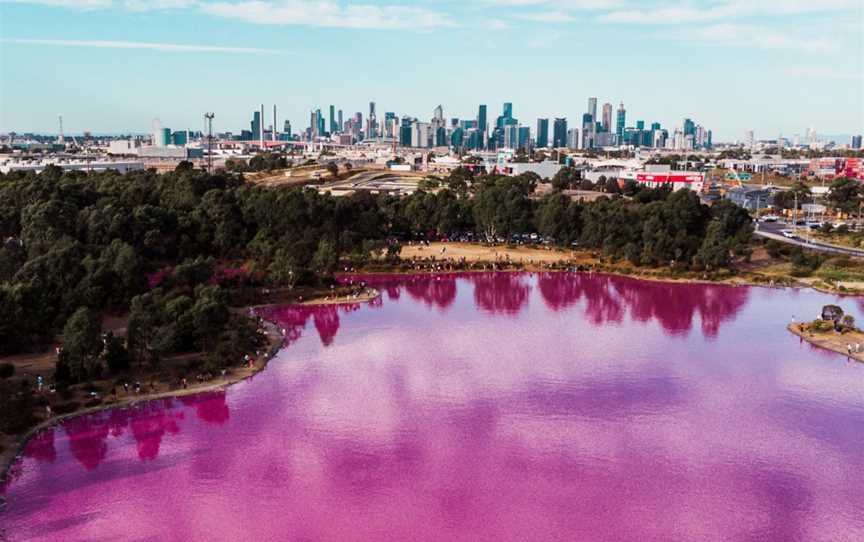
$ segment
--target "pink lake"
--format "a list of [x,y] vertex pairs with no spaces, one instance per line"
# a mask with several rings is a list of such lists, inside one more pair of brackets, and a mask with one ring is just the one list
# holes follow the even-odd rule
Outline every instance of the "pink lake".
[[281,307],[264,312],[288,330],[289,343],[262,373],[223,392],[165,401],[73,419],[32,439],[3,492],[9,503],[0,516],[0,540],[136,541],[569,540],[636,541],[864,541],[864,366],[807,345],[784,329],[790,318],[813,319],[825,303],[836,302],[862,322],[862,301],[794,290],[654,283],[597,274],[491,274],[366,278],[383,292],[374,303],[335,307]]

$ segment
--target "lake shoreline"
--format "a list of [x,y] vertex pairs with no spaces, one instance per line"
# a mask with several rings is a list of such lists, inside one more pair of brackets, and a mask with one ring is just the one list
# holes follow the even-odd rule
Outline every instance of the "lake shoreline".
[[864,333],[858,332],[852,332],[842,335],[833,332],[815,333],[807,329],[807,324],[793,324],[787,325],[787,330],[794,334],[814,347],[834,352],[859,363],[864,363],[864,352],[853,352],[850,354],[847,349],[847,344],[864,344]]
[[[262,371],[281,349],[283,337],[280,329],[271,322],[266,322],[275,332],[280,339],[277,346],[265,356],[265,360],[251,368],[240,369],[216,382],[207,382],[184,389],[138,395],[107,404],[81,409],[45,420],[32,428],[15,440],[9,448],[0,453],[0,486],[6,483],[11,467],[22,452],[28,441],[40,431],[75,417],[110,409],[133,407],[140,403],[154,400],[179,397],[222,390],[252,377]],[[696,284],[735,287],[758,287],[778,289],[788,288],[809,289],[831,295],[857,295],[849,292],[827,291],[806,283],[798,282],[792,285],[759,282],[740,275],[714,280],[689,277],[678,277],[604,269],[602,265],[595,269],[576,270],[576,273],[607,275],[668,284]],[[526,268],[494,269],[495,265],[505,262],[478,261],[474,263],[492,265],[492,269],[419,270],[415,269],[404,270],[396,269],[378,271],[366,270],[350,273],[336,273],[337,277],[357,277],[377,275],[405,276],[410,275],[442,275],[466,273],[515,272],[542,273],[561,273],[572,272],[575,267],[565,268],[546,268],[530,265]],[[382,294],[374,288],[367,288],[362,294],[334,297],[322,296],[298,302],[285,302],[289,304],[313,306],[318,305],[339,305],[369,302]],[[788,330],[815,346],[846,355],[845,349],[815,341],[788,325]],[[282,304],[277,302],[248,306],[245,310],[254,310]],[[864,363],[864,353],[852,358]],[[2,496],[0,498],[0,512],[3,506]]]
[[[263,320],[268,330],[268,335],[271,339],[266,351],[259,362],[255,363],[253,367],[241,367],[226,375],[207,382],[192,383],[186,388],[170,390],[124,397],[112,402],[84,408],[52,417],[41,422],[15,438],[7,449],[0,452],[0,488],[6,484],[12,467],[23,451],[29,441],[42,430],[58,425],[70,419],[112,409],[133,408],[139,404],[162,399],[170,399],[223,390],[233,385],[250,379],[265,369],[269,363],[283,348],[285,337],[280,328],[273,322]],[[371,287],[360,294],[353,296],[324,296],[289,304],[310,306],[329,305],[341,305],[368,302],[378,297],[381,293]],[[252,311],[277,304],[272,303],[245,307],[245,311]],[[2,494],[0,495],[0,514],[5,504]]]

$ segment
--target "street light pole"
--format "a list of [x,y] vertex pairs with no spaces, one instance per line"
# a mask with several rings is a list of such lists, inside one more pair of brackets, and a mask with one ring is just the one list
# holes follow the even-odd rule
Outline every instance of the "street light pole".
[[208,174],[212,174],[212,121],[215,116],[215,114],[211,112],[207,112],[204,116],[208,126],[208,155],[207,159],[208,169]]

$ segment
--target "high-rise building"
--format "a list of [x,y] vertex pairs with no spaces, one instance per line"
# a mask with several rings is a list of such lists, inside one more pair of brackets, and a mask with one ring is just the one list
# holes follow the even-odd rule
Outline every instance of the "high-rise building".
[[251,132],[253,138],[258,138],[260,135],[262,127],[261,125],[262,121],[260,111],[254,111],[251,123]]
[[544,148],[548,146],[548,145],[549,118],[538,118],[537,121],[536,146],[539,148]]
[[152,133],[151,138],[153,146],[163,147],[169,144],[170,140],[170,130],[169,133],[169,140],[166,140],[164,134],[164,130],[159,119],[154,119],[152,125]]
[[689,135],[695,136],[695,130],[696,126],[694,122],[689,118],[685,118],[683,124],[683,133],[685,137]]
[[613,107],[612,104],[607,102],[603,104],[602,109],[602,118],[601,123],[602,131],[607,133],[611,131],[612,125],[612,111]]
[[335,108],[332,104],[329,107],[329,130],[331,134],[336,134],[339,130],[337,124],[336,125]]
[[526,126],[520,126],[518,129],[517,148],[526,150],[526,151],[530,150],[531,146],[531,140],[530,127]]
[[460,127],[456,126],[451,133],[450,140],[450,144],[454,149],[459,150],[463,148],[464,144],[464,130]]
[[[586,149],[590,149],[594,148],[594,135],[593,137],[595,126],[594,119],[590,113],[584,113],[582,120],[582,144],[581,148]],[[595,100],[595,107],[596,105],[596,98]]]
[[443,109],[442,105],[438,105],[434,110],[433,114],[433,118],[434,120],[443,122],[444,118]]
[[575,150],[579,148],[579,130],[574,128],[567,131],[567,137],[567,145],[566,143],[567,148]]
[[506,119],[512,119],[512,103],[507,102],[503,104],[503,111],[502,116]]
[[590,97],[588,100],[588,108],[587,113],[591,115],[592,119],[596,120],[598,119],[597,114],[597,97]]
[[745,134],[745,145],[749,147],[753,147],[755,144],[755,135],[753,130],[748,130]]
[[851,148],[857,150],[862,148],[862,135],[856,135],[851,137]]
[[171,144],[178,146],[183,146],[187,144],[189,140],[189,130],[182,130],[171,133]]
[[503,131],[503,147],[514,150],[518,148],[518,125],[513,124],[504,126]]
[[338,126],[337,131],[341,133],[344,129],[343,115],[343,111],[340,109],[338,111]]
[[485,133],[487,129],[487,106],[481,104],[478,109],[477,124],[477,128],[481,133]]
[[417,120],[410,117],[404,116],[406,117],[402,117],[400,126],[399,131],[399,141],[400,145],[405,146],[411,146],[412,134],[412,124]]
[[563,148],[567,146],[567,122],[566,118],[555,118],[553,122],[553,139],[552,146],[555,148]]
[[385,112],[384,123],[384,127],[383,132],[385,137],[390,138],[394,138],[398,137],[398,118],[394,112]]
[[317,129],[318,134],[320,137],[324,137],[326,133],[326,124],[325,119],[320,109],[316,109],[316,119],[318,124]]
[[619,144],[622,144],[623,140],[624,131],[626,122],[626,111],[623,104],[623,101],[621,101],[616,115],[616,133],[618,137]]
[[377,127],[376,106],[375,102],[370,102],[369,107],[369,116],[367,120],[367,128],[366,139],[373,139],[377,137]]
[[289,120],[287,118],[284,122],[282,134],[283,139],[288,140],[290,140],[292,136],[291,124]]

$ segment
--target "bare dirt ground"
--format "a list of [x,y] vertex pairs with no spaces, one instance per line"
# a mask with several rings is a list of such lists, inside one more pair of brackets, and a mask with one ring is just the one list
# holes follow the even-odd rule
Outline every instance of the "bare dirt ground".
[[435,242],[428,245],[415,244],[403,246],[400,255],[402,259],[418,259],[434,257],[439,260],[444,259],[459,259],[464,258],[469,262],[490,262],[505,261],[518,262],[528,265],[536,263],[589,262],[593,260],[587,253],[583,252],[542,247],[525,246],[511,247],[500,245],[485,245],[469,243]]

